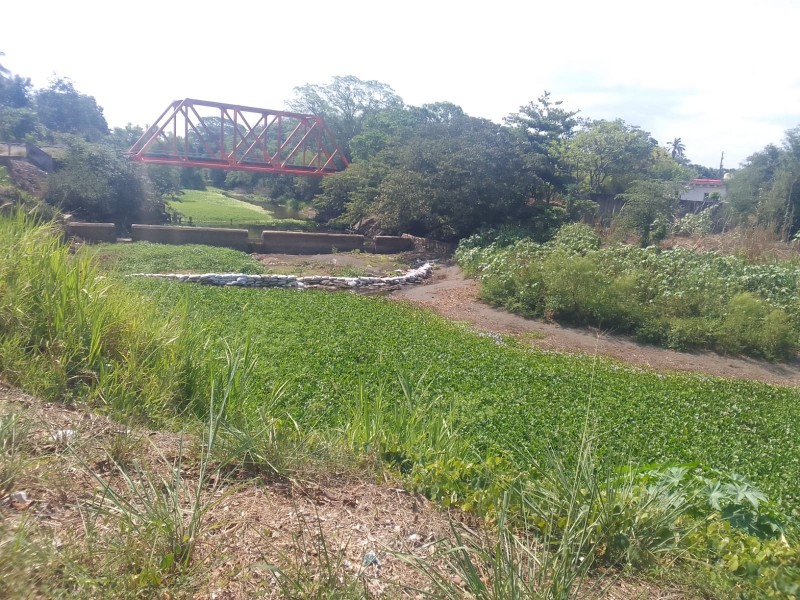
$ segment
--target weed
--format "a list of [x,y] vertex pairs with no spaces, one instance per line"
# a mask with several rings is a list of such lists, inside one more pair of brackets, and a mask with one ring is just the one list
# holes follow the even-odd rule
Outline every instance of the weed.
[[125,244],[100,244],[83,247],[80,252],[89,256],[107,270],[117,273],[193,273],[226,272],[257,274],[265,272],[260,264],[243,252],[229,249],[191,244],[179,246],[173,246],[143,242]]
[[15,413],[0,415],[0,500],[14,491],[17,478],[22,472],[26,463],[22,450],[22,446],[27,434],[27,428]]
[[223,498],[216,493],[223,478],[210,476],[216,471],[212,462],[222,421],[229,402],[237,392],[241,371],[249,363],[246,354],[229,354],[226,358],[226,368],[222,378],[213,373],[206,428],[203,436],[198,464],[197,482],[191,483],[184,476],[184,447],[182,438],[174,461],[170,461],[156,448],[162,462],[169,472],[166,478],[147,471],[135,473],[115,462],[124,487],[119,491],[95,474],[102,487],[101,495],[95,502],[96,509],[102,513],[118,517],[123,531],[139,539],[148,541],[154,562],[146,567],[148,579],[160,580],[161,573],[184,572],[189,568],[195,548],[204,530],[203,519],[210,509]]
[[375,455],[396,468],[402,473],[409,474],[416,465],[422,465],[444,457],[468,455],[468,447],[452,428],[447,413],[433,414],[429,407],[427,395],[428,387],[424,382],[424,374],[416,380],[401,372],[397,377],[401,393],[399,397],[392,395],[382,386],[373,396],[367,393],[362,383],[359,387],[358,392],[347,419],[343,432],[349,446],[357,452]]

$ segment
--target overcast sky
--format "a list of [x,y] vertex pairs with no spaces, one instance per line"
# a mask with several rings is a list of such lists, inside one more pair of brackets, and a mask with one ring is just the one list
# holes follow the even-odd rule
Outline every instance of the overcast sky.
[[800,1],[673,0],[669,2],[569,0],[551,2],[496,0],[488,2],[438,0],[370,1],[156,1],[22,0],[3,3],[0,15],[0,63],[42,88],[54,74],[72,79],[77,89],[96,98],[111,126],[151,124],[172,100],[186,97],[280,109],[300,84],[329,82],[333,75],[353,75],[390,84],[408,105],[450,100],[470,114],[499,121],[545,91],[588,118],[621,118],[650,132],[662,144],[680,136],[692,161],[716,167],[724,150],[726,167],[734,167],[767,144],[782,142],[784,130],[800,125],[800,70],[797,66],[797,28],[800,23]]

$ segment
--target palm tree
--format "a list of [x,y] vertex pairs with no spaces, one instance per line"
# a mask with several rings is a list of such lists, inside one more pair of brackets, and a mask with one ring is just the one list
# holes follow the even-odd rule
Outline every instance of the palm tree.
[[671,148],[671,155],[673,159],[679,160],[684,158],[685,149],[685,145],[682,143],[682,139],[680,137],[676,137],[672,142],[668,142],[667,146]]

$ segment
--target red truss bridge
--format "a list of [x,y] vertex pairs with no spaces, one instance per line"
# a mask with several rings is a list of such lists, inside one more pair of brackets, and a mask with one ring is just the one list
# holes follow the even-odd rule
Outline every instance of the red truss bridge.
[[173,102],[128,152],[130,158],[139,162],[184,167],[192,167],[296,175],[322,176],[344,170],[349,164],[321,116],[265,109],[186,98]]

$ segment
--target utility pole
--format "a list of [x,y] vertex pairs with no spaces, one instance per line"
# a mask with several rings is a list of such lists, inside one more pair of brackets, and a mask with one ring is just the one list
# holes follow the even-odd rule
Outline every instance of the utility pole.
[[719,171],[719,179],[722,180],[724,175],[723,166],[724,155],[724,151],[722,151],[720,162]]

